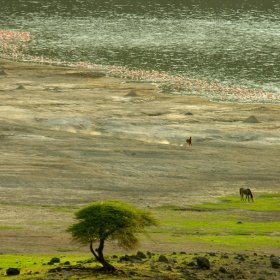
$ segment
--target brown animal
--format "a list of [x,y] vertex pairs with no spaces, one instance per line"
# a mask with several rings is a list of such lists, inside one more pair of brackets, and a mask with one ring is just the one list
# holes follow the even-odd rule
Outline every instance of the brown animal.
[[186,139],[186,144],[187,142],[188,146],[192,146],[192,137],[188,137],[190,138]]
[[[252,193],[250,189],[248,189],[240,188],[239,192],[240,194],[241,200],[244,201],[248,200],[248,203],[251,197],[251,201],[254,202],[254,198]],[[244,198],[245,195],[245,200]]]

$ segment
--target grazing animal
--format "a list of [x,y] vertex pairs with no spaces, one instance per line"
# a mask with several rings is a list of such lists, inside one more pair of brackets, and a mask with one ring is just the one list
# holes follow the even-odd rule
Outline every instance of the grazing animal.
[[192,146],[192,137],[188,137],[190,138],[186,139],[186,144],[187,142],[188,146]]
[[[252,202],[254,202],[254,198],[252,193],[250,189],[248,189],[240,188],[239,192],[240,194],[241,200],[244,201],[248,200],[248,202],[249,202],[251,198]],[[245,195],[245,199],[244,197]]]

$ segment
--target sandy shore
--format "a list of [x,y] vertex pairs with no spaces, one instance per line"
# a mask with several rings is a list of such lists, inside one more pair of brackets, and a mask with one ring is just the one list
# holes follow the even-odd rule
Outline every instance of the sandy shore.
[[[280,107],[275,105],[231,104],[212,103],[208,100],[191,97],[173,96],[160,93],[155,85],[136,83],[121,79],[105,77],[104,73],[88,69],[46,66],[0,60],[0,179],[1,226],[21,226],[23,231],[9,230],[0,231],[0,252],[5,253],[35,252],[41,249],[46,250],[50,240],[54,245],[50,250],[67,246],[69,239],[65,238],[64,229],[72,220],[72,213],[59,214],[31,206],[65,206],[76,207],[102,199],[121,199],[142,207],[153,207],[166,204],[174,204],[183,206],[204,201],[214,201],[217,196],[237,194],[240,187],[251,188],[256,195],[261,192],[279,192],[280,148]],[[45,232],[45,223],[55,220],[55,227],[50,231]],[[188,136],[193,136],[193,147],[188,147],[185,141]],[[251,116],[255,117],[259,122],[254,121]]]

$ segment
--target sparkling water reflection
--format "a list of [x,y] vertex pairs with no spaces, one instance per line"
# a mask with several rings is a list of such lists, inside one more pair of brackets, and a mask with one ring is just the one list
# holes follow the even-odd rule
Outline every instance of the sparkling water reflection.
[[8,1],[0,0],[1,12],[0,23],[1,29],[30,31],[35,39],[29,44],[29,54],[33,56],[42,56],[74,62],[79,61],[88,61],[100,64],[124,66],[130,68],[154,70],[172,75],[178,75],[228,85],[234,84],[238,86],[261,89],[280,93],[280,6],[278,1],[260,1],[254,0],[242,1],[220,0],[200,1],[161,0],[149,1],[116,0],[108,1],[72,0],[43,1],[35,0],[12,0]]

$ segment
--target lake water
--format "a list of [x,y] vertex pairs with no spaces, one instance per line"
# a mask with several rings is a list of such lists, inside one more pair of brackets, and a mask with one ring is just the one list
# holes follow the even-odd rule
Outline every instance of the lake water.
[[150,70],[154,70],[171,75],[177,75],[227,85],[235,85],[240,87],[260,89],[276,93],[280,93],[280,7],[279,0],[171,0],[102,0],[98,1],[82,0],[0,0],[0,30],[13,30],[30,31],[34,38],[29,44],[28,54],[73,62],[86,61],[99,64],[124,66],[130,68]]

